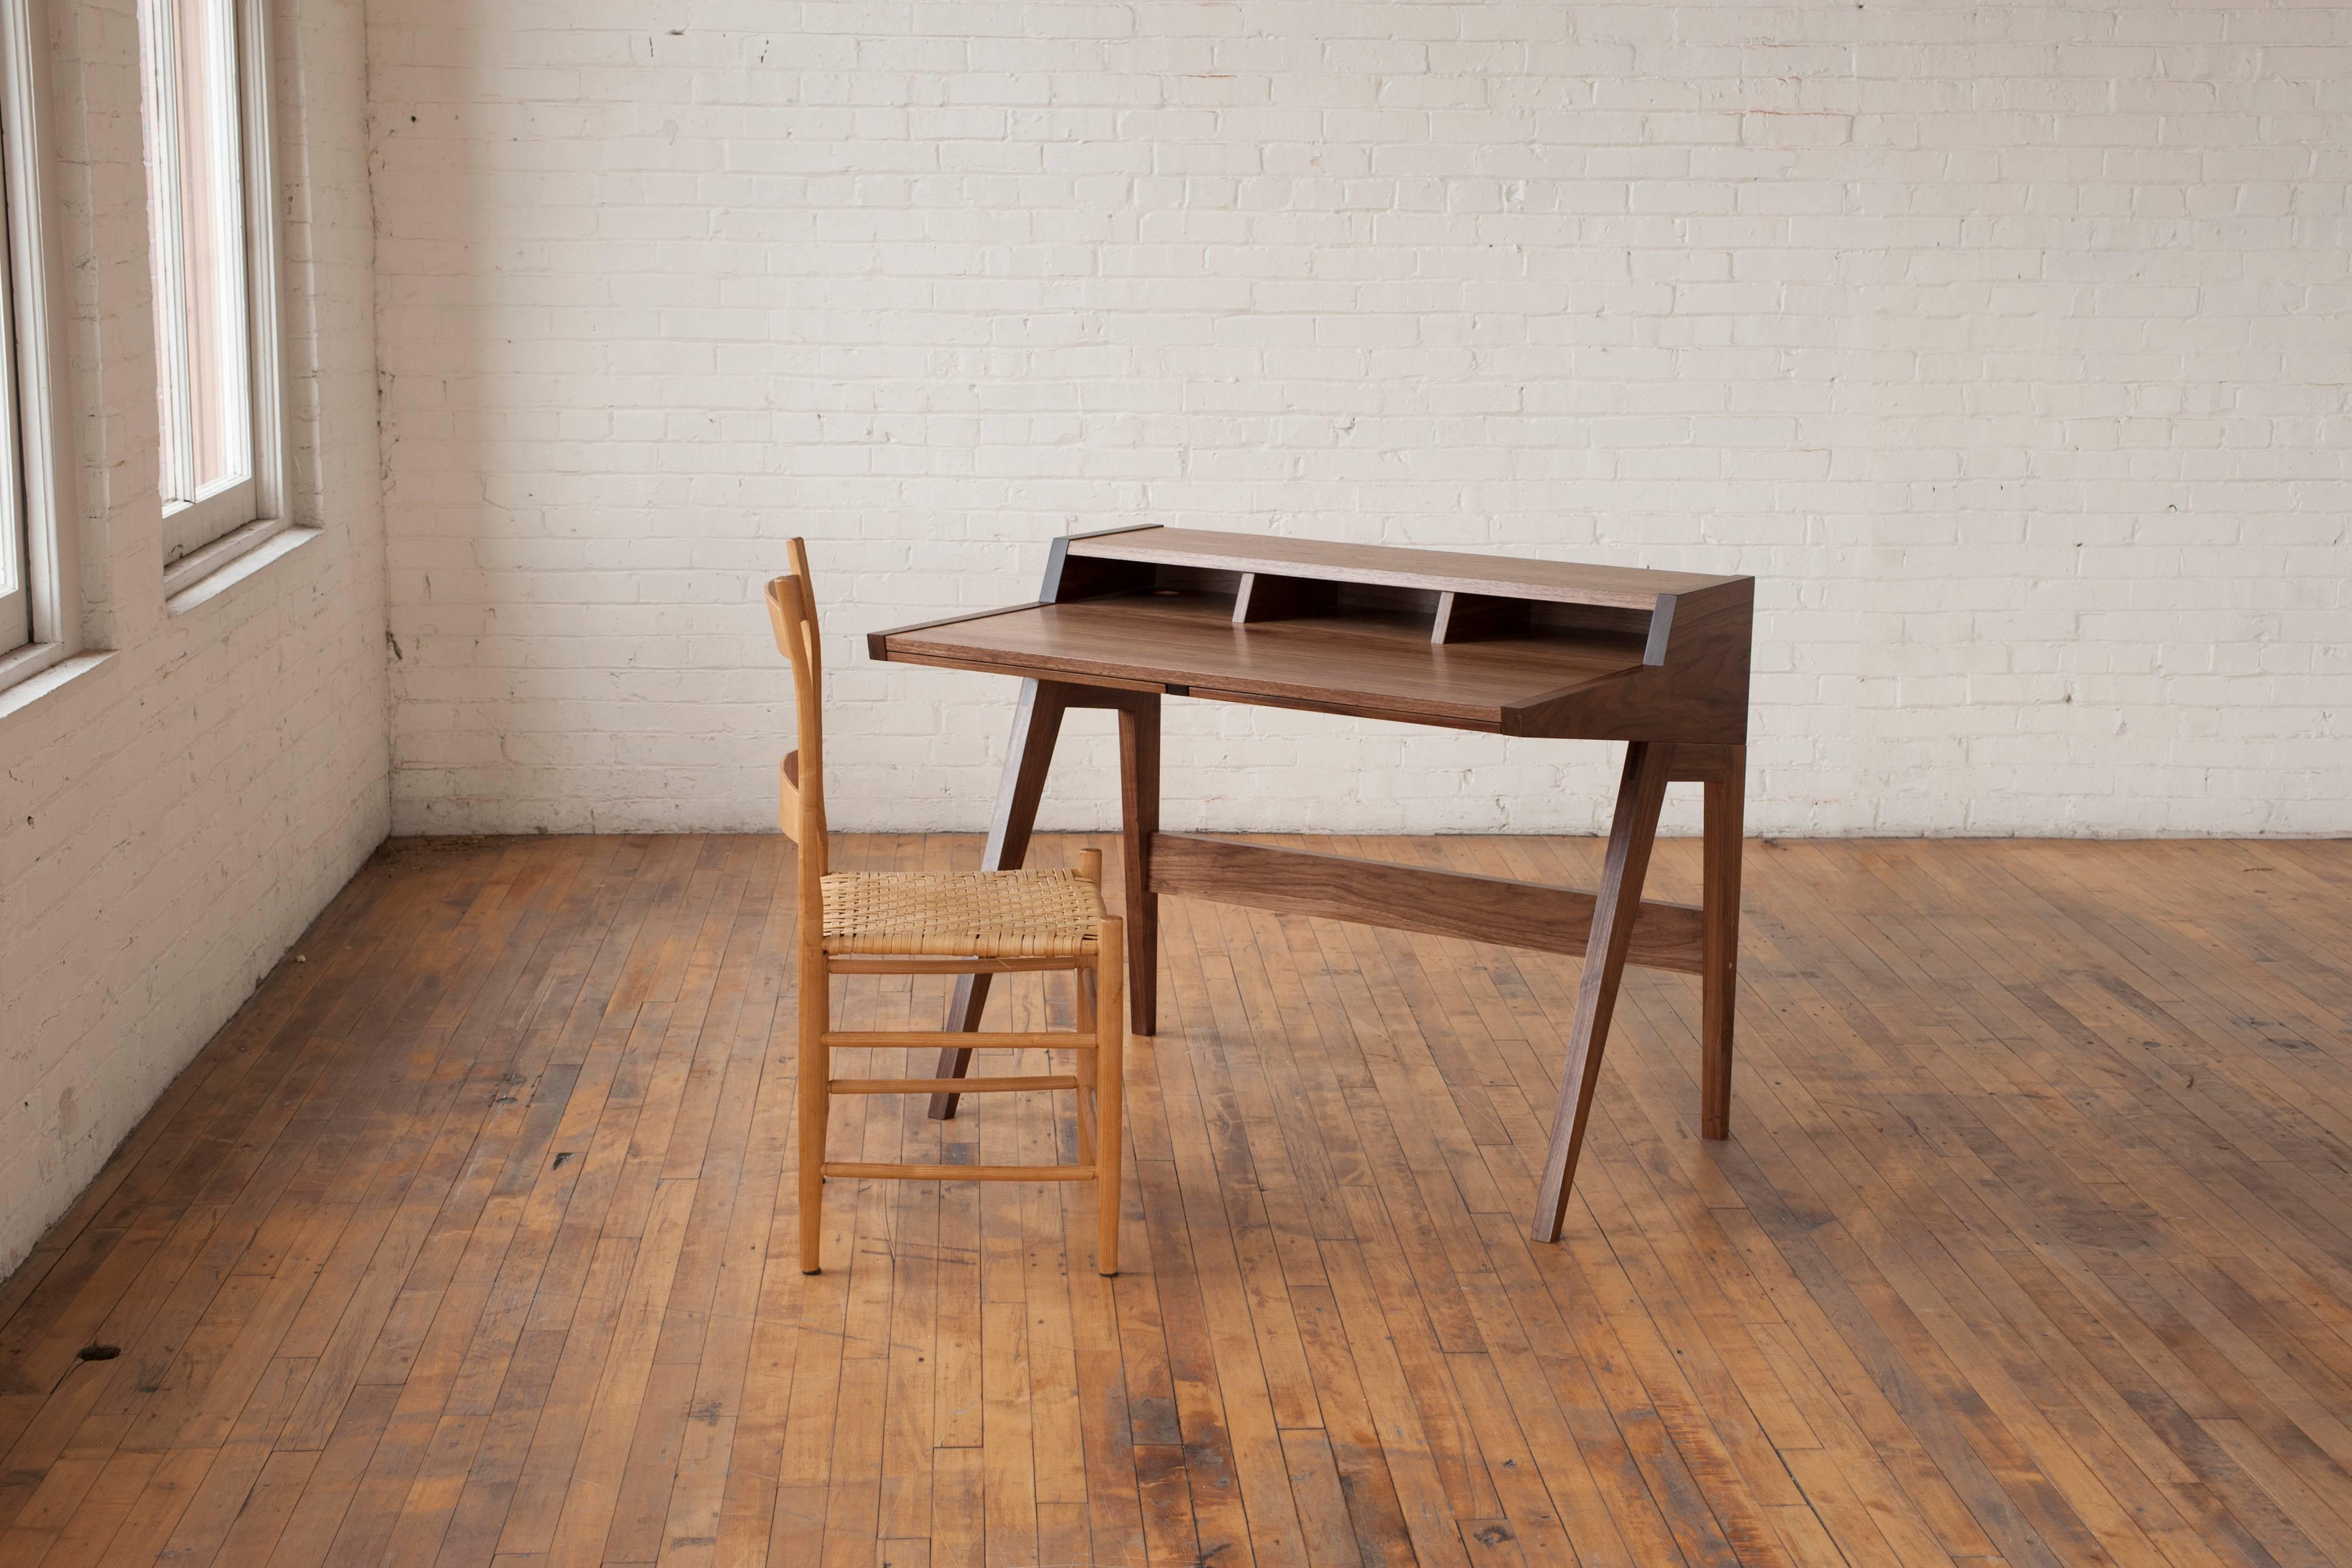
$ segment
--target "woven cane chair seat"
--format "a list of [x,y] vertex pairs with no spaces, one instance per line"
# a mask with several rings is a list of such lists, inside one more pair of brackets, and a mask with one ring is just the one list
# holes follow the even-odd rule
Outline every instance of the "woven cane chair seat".
[[823,877],[823,946],[827,954],[1002,957],[1076,956],[1093,953],[1097,932],[1105,913],[1097,888],[1067,870],[1025,870],[961,874],[901,873],[835,873]]

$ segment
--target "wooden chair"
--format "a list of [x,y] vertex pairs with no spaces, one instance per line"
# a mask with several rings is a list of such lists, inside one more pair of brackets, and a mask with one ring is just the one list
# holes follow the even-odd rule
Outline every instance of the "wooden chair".
[[[782,760],[780,818],[783,831],[798,844],[798,967],[800,1036],[798,1079],[800,1264],[803,1273],[818,1273],[823,1182],[825,1176],[922,1180],[1093,1181],[1097,1184],[1098,1272],[1117,1274],[1122,1134],[1122,927],[1101,904],[1101,852],[1082,851],[1079,870],[1024,870],[961,874],[828,873],[823,770],[822,669],[816,607],[803,539],[787,541],[792,574],[771,580],[766,591],[777,643],[791,662],[797,702],[798,749]],[[1070,1050],[1076,1058],[1071,1074],[960,1079],[957,1093],[1073,1090],[1076,1097],[1079,1164],[1032,1166],[835,1162],[824,1158],[830,1101],[835,1094],[933,1094],[941,1086],[935,1078],[839,1080],[830,1076],[832,1050],[936,1047],[947,1031],[841,1031],[830,1027],[830,981],[833,976],[1003,973],[1016,971],[1071,971],[1077,990],[1074,1031],[953,1033],[953,1042],[981,1048]]]

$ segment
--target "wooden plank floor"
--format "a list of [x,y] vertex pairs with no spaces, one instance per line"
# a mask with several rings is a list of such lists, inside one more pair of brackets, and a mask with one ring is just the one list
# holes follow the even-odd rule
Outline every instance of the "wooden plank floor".
[[[1522,1233],[1576,979],[1573,962],[1176,900],[1166,910],[1164,1033],[1133,1047],[1125,1275],[1093,1274],[1089,1187],[831,1183],[820,1279],[793,1270],[790,850],[779,839],[672,837],[395,842],[362,871],[0,1293],[0,1563],[234,1564],[1116,1564],[1789,1565],[2352,1564],[2352,843],[1792,842],[1751,844],[1733,1143],[1697,1140],[1694,981],[1633,971],[1564,1244],[1531,1246]],[[1005,1096],[933,1124],[919,1100],[837,1102],[833,1146],[873,1159],[1070,1158],[1067,1097]],[[1590,883],[1592,842],[1452,838],[1333,846],[1462,869]],[[908,1027],[942,1015],[946,982],[866,981],[848,987],[850,1027]],[[971,839],[845,840],[845,869],[968,866]],[[999,1024],[1066,1022],[1067,999],[1000,982]],[[1694,895],[1696,844],[1663,845],[1654,893]]]

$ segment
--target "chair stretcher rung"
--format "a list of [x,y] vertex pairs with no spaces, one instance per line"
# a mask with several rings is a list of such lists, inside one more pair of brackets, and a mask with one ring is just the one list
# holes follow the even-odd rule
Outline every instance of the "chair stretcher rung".
[[935,1180],[1028,1181],[1086,1181],[1097,1179],[1097,1170],[1093,1165],[1030,1166],[993,1166],[902,1165],[827,1161],[822,1166],[822,1174],[828,1176]]
[[827,1031],[822,1038],[824,1045],[836,1049],[882,1048],[1036,1049],[1095,1050],[1097,1042],[1094,1035],[1065,1032],[924,1030],[920,1031]]
[[835,975],[959,975],[982,973],[1067,972],[1089,968],[1092,960],[1085,956],[1003,957],[946,957],[827,954],[827,968]]
[[1079,1088],[1080,1081],[1073,1075],[1039,1075],[989,1078],[847,1079],[828,1081],[828,1092],[838,1094],[935,1094],[948,1087],[957,1093],[1052,1091]]

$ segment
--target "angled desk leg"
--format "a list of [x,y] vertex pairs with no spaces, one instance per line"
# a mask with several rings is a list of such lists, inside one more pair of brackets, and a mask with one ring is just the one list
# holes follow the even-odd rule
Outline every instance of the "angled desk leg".
[[[1072,708],[1116,709],[1119,725],[1128,981],[1132,1032],[1151,1035],[1156,1019],[1157,894],[1149,890],[1149,847],[1160,821],[1160,695],[1024,680],[999,797],[982,853],[982,871],[1017,870],[1023,863],[1064,716]],[[960,977],[949,1006],[950,1030],[966,1033],[979,1030],[992,977],[984,973]],[[961,1078],[968,1072],[971,1047],[943,1047],[934,1074],[940,1079]],[[952,1119],[960,1095],[944,1091],[930,1097],[929,1113],[932,1119]]]
[[1705,926],[1705,967],[1703,975],[1701,1134],[1709,1140],[1728,1138],[1738,977],[1746,770],[1745,746],[1720,747],[1720,767],[1709,772],[1704,782],[1703,901]]
[[1530,1230],[1537,1241],[1556,1241],[1559,1237],[1601,1065],[1602,1055],[1655,836],[1674,747],[1666,743],[1635,741],[1629,746],[1580,983],[1568,1052]]
[[[1018,869],[1024,858],[1052,757],[1072,692],[1060,684],[1023,681],[1005,769],[982,857],[982,870]],[[992,977],[984,973],[959,977],[950,1006],[950,1029],[967,1032],[979,1029]],[[961,1079],[968,1071],[971,1048],[950,1046],[941,1051],[934,1076]],[[930,1119],[952,1119],[960,1095],[943,1092],[930,1096],[929,1113]]]
[[1127,983],[1130,1002],[1130,1030],[1146,1037],[1156,1033],[1157,973],[1157,892],[1150,887],[1149,858],[1152,837],[1160,830],[1160,695],[1156,693],[1118,694],[1119,716],[1124,890],[1127,947]]

